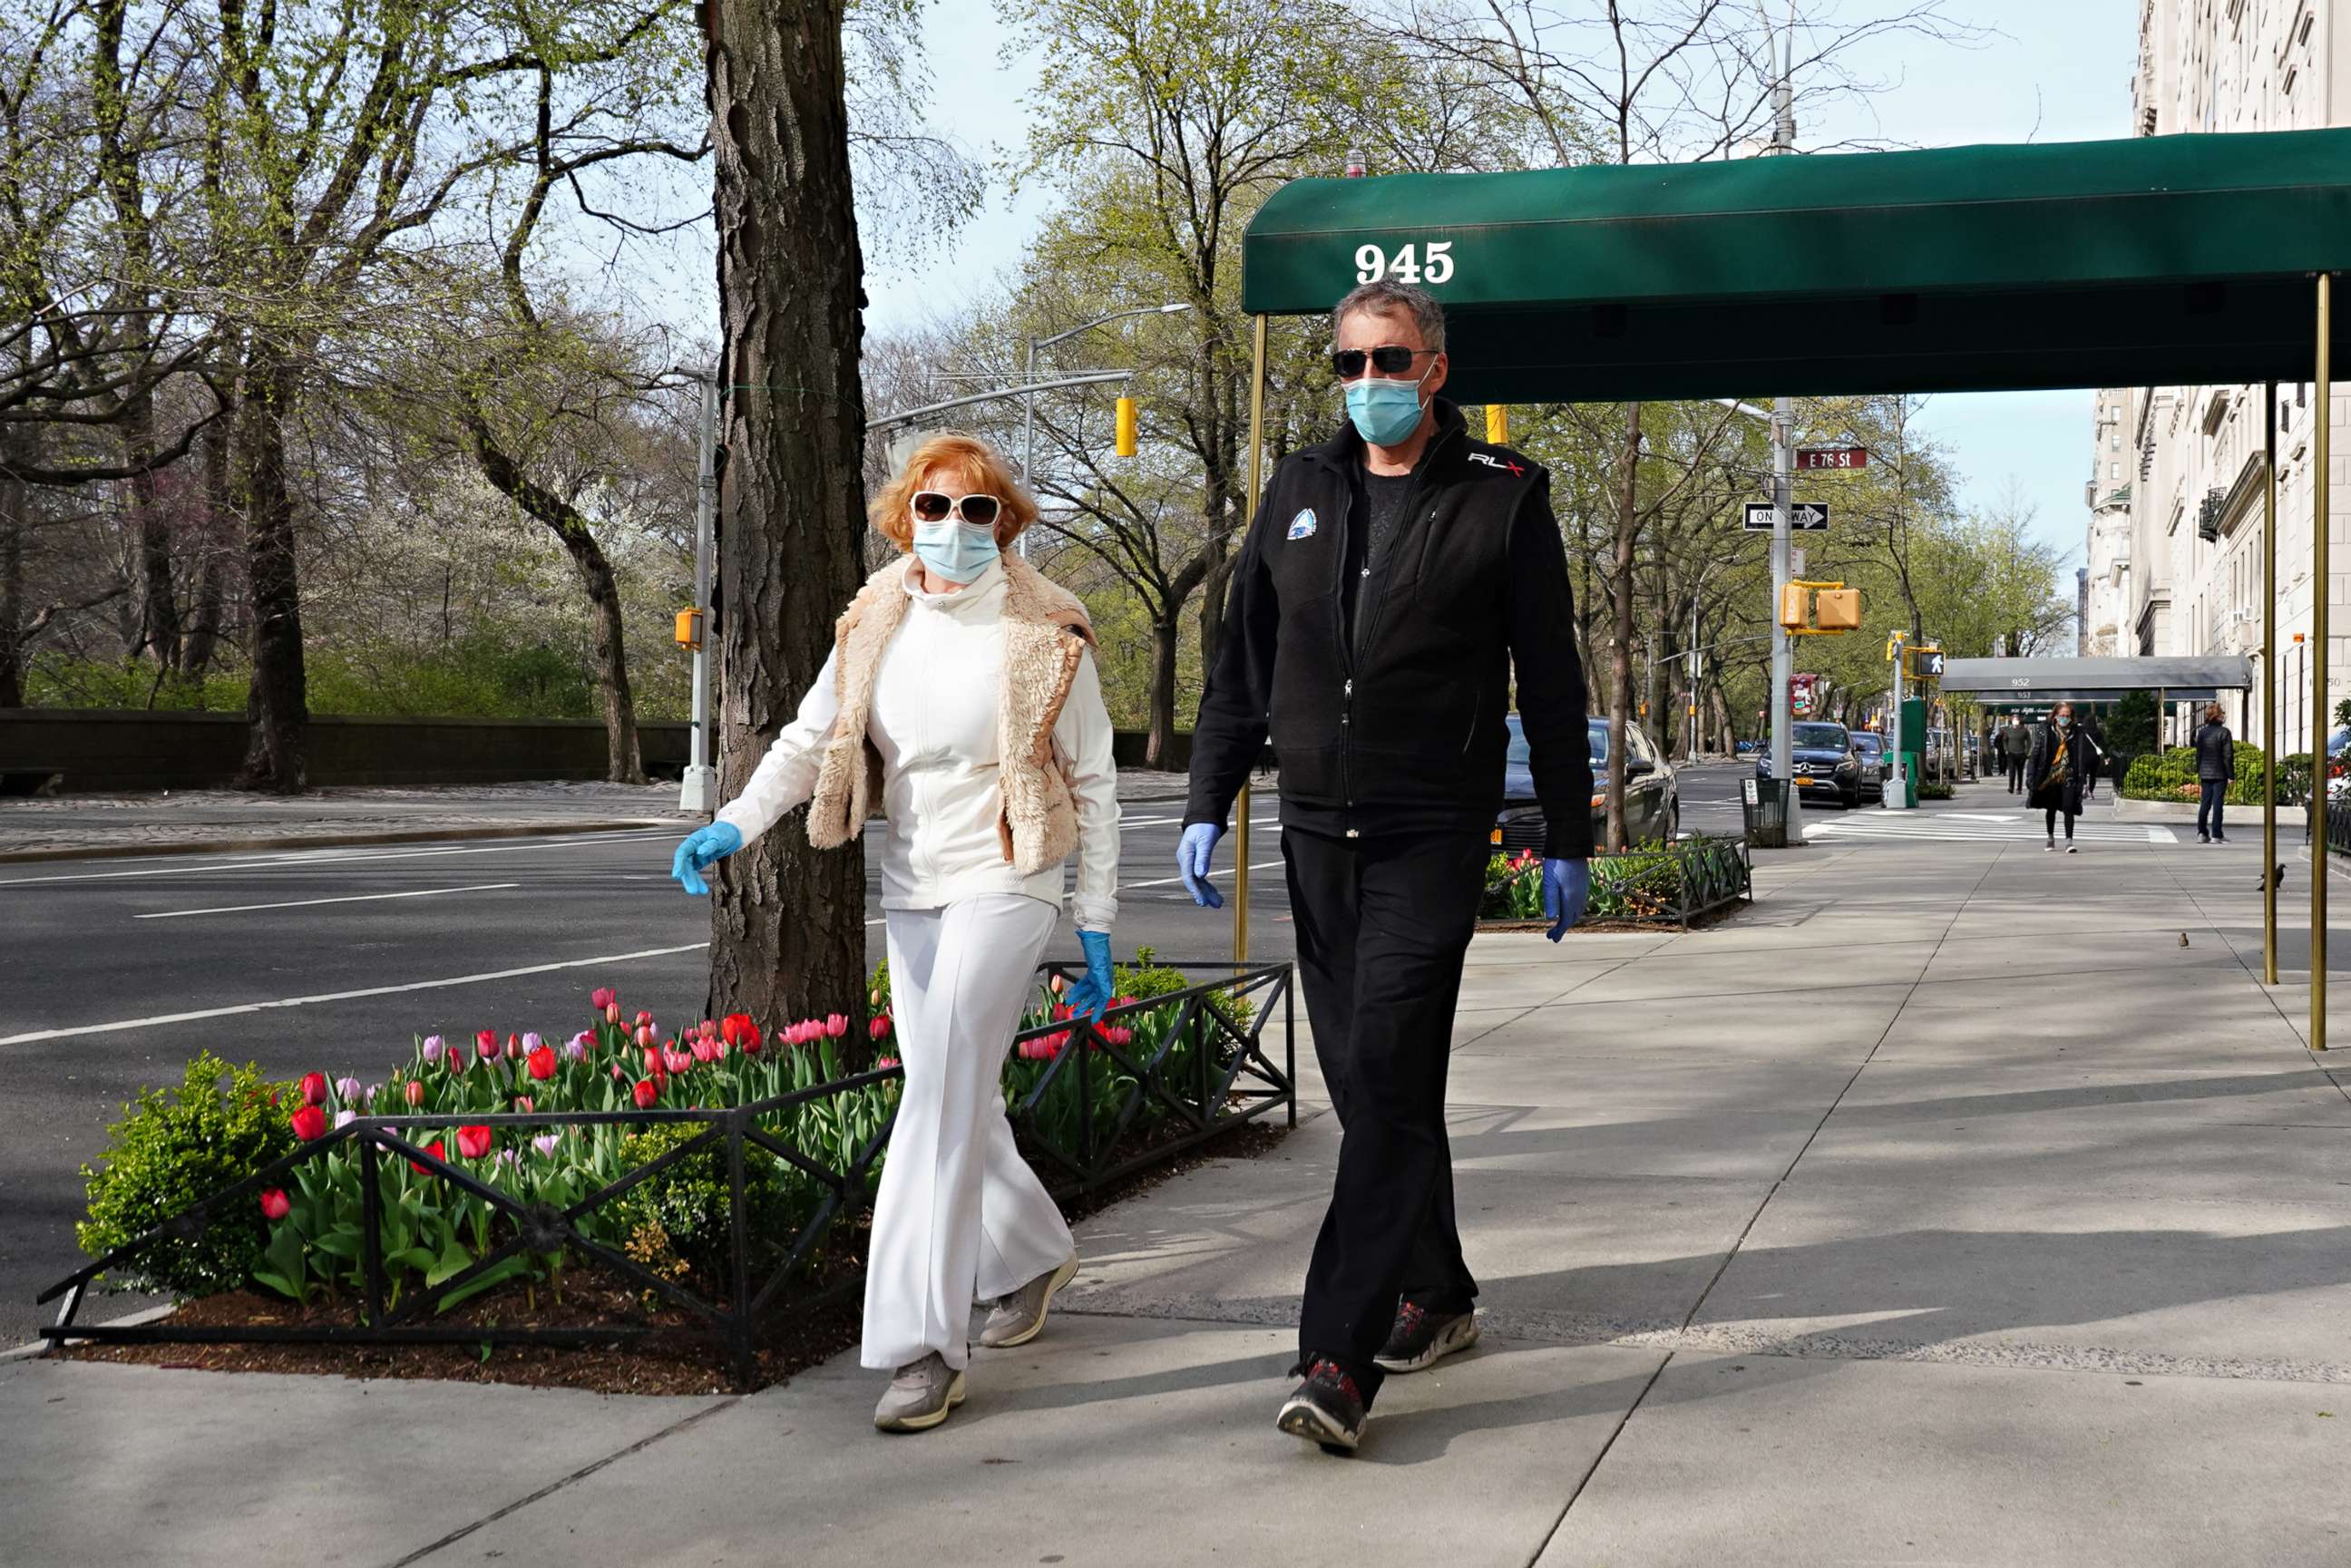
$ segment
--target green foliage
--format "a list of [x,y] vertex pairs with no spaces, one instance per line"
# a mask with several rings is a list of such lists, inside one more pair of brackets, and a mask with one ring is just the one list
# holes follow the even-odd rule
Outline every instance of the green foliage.
[[2143,690],[2126,693],[2116,703],[2105,728],[2110,749],[2123,756],[2137,757],[2155,750],[2158,712],[2155,695]]
[[[2148,753],[2134,758],[2125,774],[2121,792],[2125,799],[2197,801],[2201,794],[2193,747],[2173,747],[2160,753]],[[2230,805],[2261,805],[2264,749],[2241,741],[2234,746],[2235,771],[2224,800]],[[2278,780],[2279,800],[2295,800],[2293,782],[2299,763],[2299,779],[2308,779],[2308,758],[2303,753],[2281,760]]]
[[[189,1063],[178,1091],[148,1090],[110,1130],[110,1147],[101,1166],[82,1166],[89,1199],[89,1217],[77,1227],[78,1243],[93,1258],[124,1245],[196,1202],[235,1183],[298,1147],[285,1105],[295,1103],[287,1086],[273,1084],[252,1063],[234,1070],[207,1051]],[[241,1285],[262,1256],[269,1230],[257,1202],[248,1199],[218,1215],[196,1238],[159,1239],[109,1274],[107,1286],[192,1296]]]
[[[607,1219],[625,1243],[637,1242],[650,1230],[660,1235],[669,1255],[684,1265],[693,1285],[708,1294],[724,1295],[730,1288],[733,1249],[726,1142],[718,1138],[703,1149],[685,1155],[630,1189],[613,1203]],[[744,1157],[747,1266],[754,1278],[762,1280],[780,1263],[824,1194],[812,1180],[765,1149],[747,1141]],[[708,1129],[695,1124],[668,1124],[630,1133],[619,1140],[619,1156],[622,1168],[642,1167],[701,1136]]]
[[[1644,921],[1675,916],[1687,901],[1687,889],[1710,873],[1709,863],[1733,841],[1719,836],[1694,835],[1670,842],[1653,843],[1619,853],[1595,855],[1590,859],[1592,887],[1583,919]],[[1542,861],[1529,851],[1516,857],[1490,856],[1479,918],[1522,921],[1543,919],[1541,881]]]
[[1942,800],[1953,799],[1955,795],[1954,786],[1949,781],[1939,778],[1928,778],[1918,783],[1917,797],[1922,800]]

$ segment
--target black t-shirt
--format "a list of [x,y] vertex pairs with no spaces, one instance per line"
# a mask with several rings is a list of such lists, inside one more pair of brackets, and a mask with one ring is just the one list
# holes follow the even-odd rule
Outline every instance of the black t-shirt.
[[1419,469],[1399,476],[1374,475],[1359,463],[1352,468],[1352,507],[1347,541],[1347,568],[1342,586],[1351,643],[1360,642],[1358,605],[1370,600],[1360,591],[1376,574],[1384,577],[1394,545],[1405,519]]

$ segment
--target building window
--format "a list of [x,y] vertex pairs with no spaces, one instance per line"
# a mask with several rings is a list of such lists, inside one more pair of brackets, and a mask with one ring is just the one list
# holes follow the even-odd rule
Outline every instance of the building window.
[[2110,482],[2119,480],[2120,475],[2120,465],[2118,461],[2110,461],[2107,466],[2108,470],[2107,476]]

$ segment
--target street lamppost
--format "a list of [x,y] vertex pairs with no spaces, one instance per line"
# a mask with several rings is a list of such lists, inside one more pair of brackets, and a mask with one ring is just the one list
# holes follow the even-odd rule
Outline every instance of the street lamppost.
[[[1040,339],[1032,336],[1027,340],[1023,378],[1024,386],[1035,382],[1037,350],[1111,322],[1144,315],[1182,313],[1193,308],[1188,302],[1170,302],[1155,306],[1134,308],[1108,313],[1056,334]],[[1035,403],[1033,386],[1025,397],[1025,424],[1022,482],[1034,490]],[[1019,553],[1024,558],[1029,554],[1028,537],[1025,530],[1019,542]]]

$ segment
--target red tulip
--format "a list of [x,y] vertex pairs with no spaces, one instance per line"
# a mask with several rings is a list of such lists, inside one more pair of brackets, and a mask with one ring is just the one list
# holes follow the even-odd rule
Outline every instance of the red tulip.
[[875,1015],[871,1020],[869,1026],[869,1034],[871,1039],[877,1041],[888,1038],[892,1030],[892,1022],[890,1014],[883,1012]]
[[291,1115],[291,1126],[298,1139],[308,1142],[322,1136],[328,1129],[328,1117],[322,1106],[308,1104],[297,1109]]
[[[437,1160],[445,1158],[444,1144],[442,1140],[436,1139],[423,1146],[423,1153]],[[435,1175],[423,1165],[415,1161],[411,1161],[412,1168],[420,1175]]]
[[260,1206],[266,1217],[271,1220],[283,1219],[290,1211],[290,1199],[283,1188],[270,1188],[259,1194]]
[[659,1076],[666,1071],[661,1051],[658,1047],[648,1045],[643,1049],[643,1058],[646,1073],[650,1076]]
[[468,1158],[482,1158],[488,1155],[492,1147],[494,1139],[493,1129],[486,1125],[462,1125],[458,1130],[458,1145],[461,1155]]
[[528,1054],[526,1061],[528,1075],[535,1080],[544,1081],[552,1078],[558,1071],[558,1056],[554,1048],[544,1045]]
[[493,1030],[485,1029],[477,1031],[475,1038],[480,1054],[486,1058],[495,1055],[496,1049],[496,1036]]
[[323,1072],[314,1071],[305,1075],[300,1081],[299,1089],[305,1105],[320,1106],[328,1096],[328,1082]]
[[617,994],[611,988],[599,988],[591,991],[590,1002],[592,1008],[599,1011],[617,1004]]
[[518,1035],[510,1031],[507,1038],[504,1055],[509,1060],[519,1060],[526,1054]]
[[641,1028],[648,1026],[653,1023],[653,1015],[648,1010],[640,1009],[635,1015],[634,1019],[635,1024]]
[[411,1079],[404,1086],[404,1096],[409,1106],[413,1108],[422,1106],[425,1099],[425,1087],[420,1080]]
[[659,1088],[653,1081],[649,1079],[637,1081],[632,1092],[636,1108],[648,1109],[653,1106],[658,1097]]

